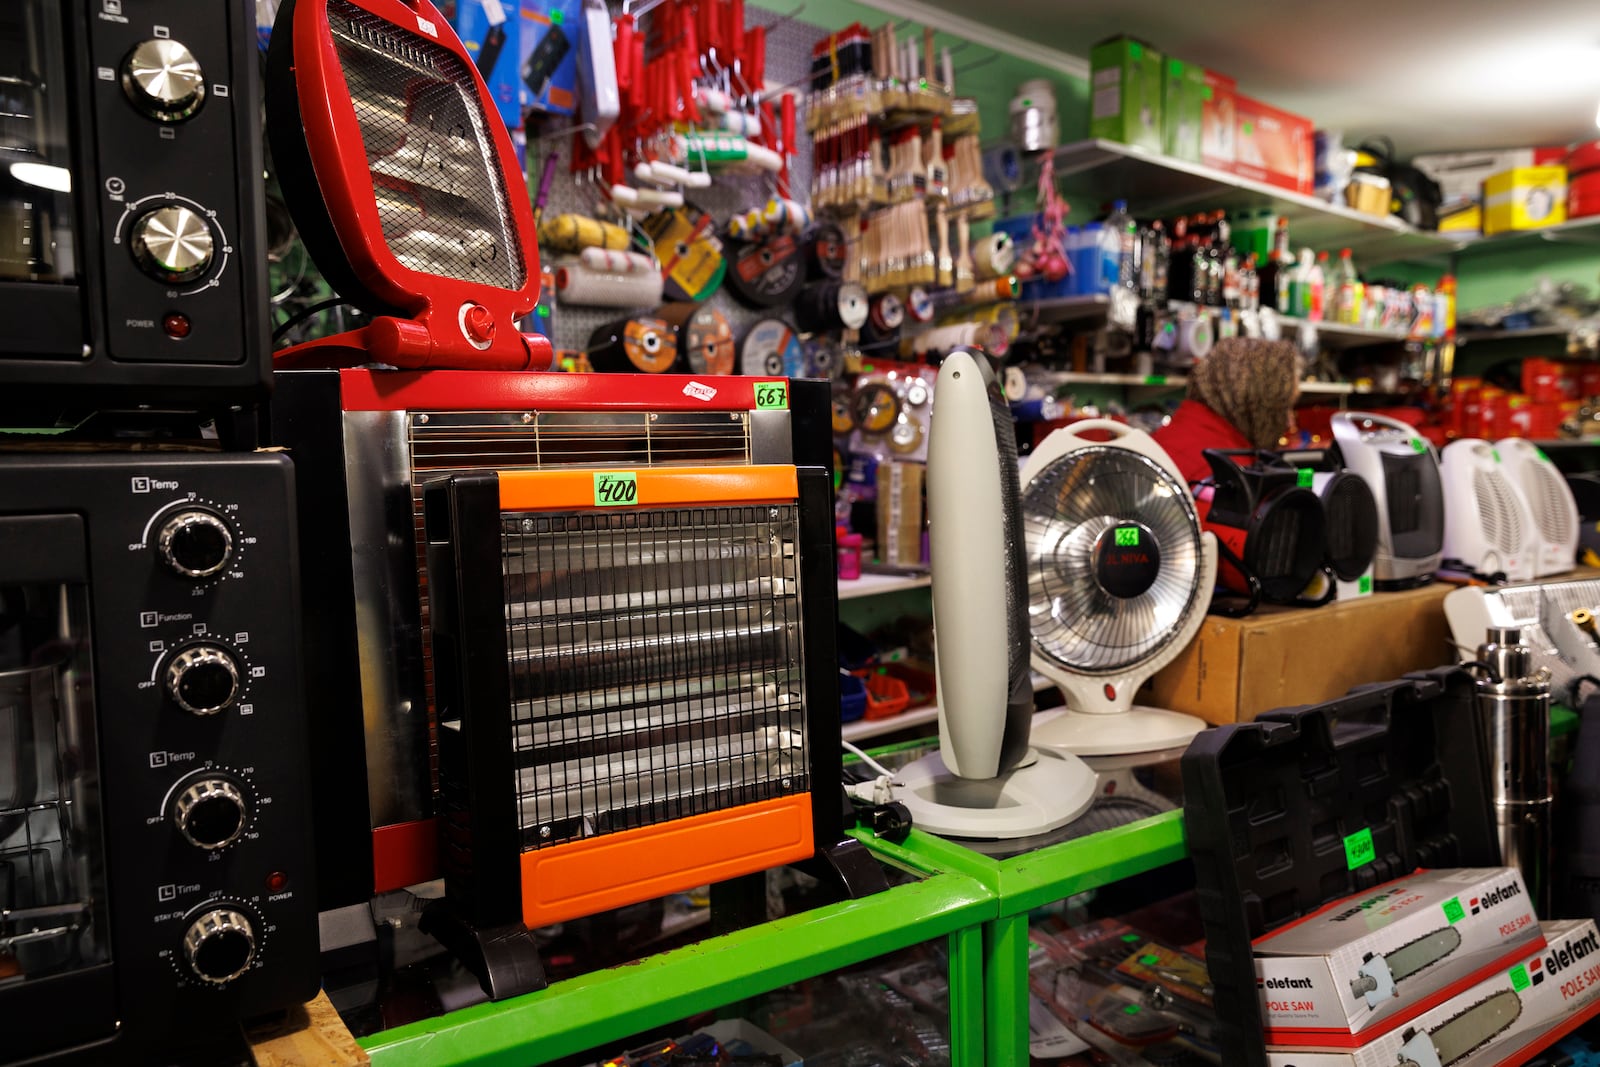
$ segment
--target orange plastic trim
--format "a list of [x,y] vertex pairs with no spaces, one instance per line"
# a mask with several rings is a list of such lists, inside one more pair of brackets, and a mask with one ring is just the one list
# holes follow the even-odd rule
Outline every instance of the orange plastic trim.
[[595,507],[595,474],[627,474],[635,477],[638,490],[635,506],[647,507],[680,504],[793,501],[799,496],[796,468],[785,465],[756,465],[740,467],[619,468],[615,470],[564,470],[499,472],[501,511],[563,510]]
[[597,913],[810,857],[814,851],[809,793],[755,803],[525,853],[521,857],[523,920],[530,929]]

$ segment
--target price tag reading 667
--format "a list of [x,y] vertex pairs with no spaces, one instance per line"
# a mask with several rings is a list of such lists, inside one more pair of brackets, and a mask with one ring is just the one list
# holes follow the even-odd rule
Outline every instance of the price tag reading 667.
[[636,474],[629,472],[597,472],[593,474],[594,506],[610,506],[629,505],[637,503],[637,490]]
[[757,410],[785,409],[789,407],[787,391],[787,381],[757,382],[754,387],[755,406]]

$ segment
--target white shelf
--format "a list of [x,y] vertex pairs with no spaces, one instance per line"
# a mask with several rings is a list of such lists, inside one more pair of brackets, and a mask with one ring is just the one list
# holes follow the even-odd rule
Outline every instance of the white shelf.
[[1523,248],[1534,248],[1547,243],[1585,244],[1591,245],[1600,244],[1600,216],[1587,216],[1560,224],[1535,230],[1511,231],[1488,236],[1463,235],[1454,239],[1457,251],[1464,256],[1480,252],[1500,252]]
[[1289,329],[1315,328],[1321,347],[1328,349],[1341,349],[1383,344],[1403,343],[1408,340],[1408,332],[1403,330],[1372,328],[1327,321],[1312,321],[1280,314],[1279,319],[1286,334]]
[[847,600],[928,587],[932,583],[928,574],[888,574],[863,571],[859,579],[838,581],[838,600]]
[[1363,395],[1372,393],[1371,387],[1347,382],[1315,382],[1309,381],[1300,383],[1300,392],[1302,396],[1326,395],[1331,396]]
[[936,722],[938,711],[936,704],[910,708],[892,717],[874,720],[865,718],[843,724],[841,731],[843,740],[856,743],[862,740],[895,732],[911,727]]
[[1458,344],[1476,342],[1564,336],[1569,334],[1569,328],[1564,326],[1534,326],[1518,329],[1476,329],[1463,327],[1458,330],[1457,339]]
[[1091,373],[1061,372],[1053,376],[1052,380],[1064,384],[1091,384],[1173,389],[1186,387],[1187,379],[1182,376],[1158,374],[1144,375],[1106,373]]
[[1062,146],[1055,153],[1055,176],[1066,192],[1090,217],[1112,199],[1125,199],[1134,215],[1161,215],[1193,209],[1222,209],[1231,212],[1263,208],[1287,217],[1295,244],[1327,249],[1350,248],[1358,262],[1365,264],[1448,253],[1461,246],[1460,239],[1414,229],[1392,216],[1374,216],[1202,165],[1174,159],[1146,150],[1103,140],[1086,140]]

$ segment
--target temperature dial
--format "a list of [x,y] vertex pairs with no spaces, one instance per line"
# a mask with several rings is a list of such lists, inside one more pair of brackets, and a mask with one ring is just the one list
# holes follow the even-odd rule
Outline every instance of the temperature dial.
[[139,111],[162,122],[179,122],[192,116],[204,102],[206,92],[203,69],[189,49],[176,40],[160,38],[144,40],[128,54],[122,65],[121,82],[125,94]]
[[183,204],[168,204],[143,213],[132,223],[128,245],[137,264],[150,277],[169,283],[180,283],[198,278],[210,268],[217,242],[213,227],[207,218]]
[[177,829],[190,844],[208,851],[221,850],[237,840],[246,826],[248,814],[244,798],[238,786],[227,778],[214,776],[195,781],[179,793],[173,802],[172,817]]
[[195,715],[212,715],[232,705],[239,693],[240,674],[237,664],[228,652],[214,645],[200,644],[185,649],[171,659],[166,671],[166,685],[170,696],[179,707]]
[[252,963],[255,952],[255,933],[247,916],[234,908],[216,907],[203,913],[191,923],[183,938],[183,951],[186,962],[198,978],[209,984],[224,985],[242,975]]
[[198,579],[209,577],[221,571],[232,556],[233,536],[227,524],[212,512],[196,509],[184,509],[171,516],[160,528],[157,543],[158,551],[168,567],[181,576]]

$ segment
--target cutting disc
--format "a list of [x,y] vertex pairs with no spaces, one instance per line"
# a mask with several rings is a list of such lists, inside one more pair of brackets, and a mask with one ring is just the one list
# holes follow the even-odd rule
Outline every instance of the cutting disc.
[[784,320],[772,318],[758,320],[745,336],[740,347],[739,363],[741,372],[748,375],[769,376],[803,377],[805,373],[805,353],[794,327]]
[[588,346],[590,363],[596,371],[662,373],[670,369],[677,361],[678,345],[675,328],[661,318],[642,317],[624,320],[600,327],[591,337]]
[[656,212],[643,220],[641,226],[654,242],[656,255],[661,264],[665,294],[670,300],[700,302],[713,295],[722,282],[726,271],[722,245],[716,234],[716,226],[710,215],[691,205]]
[[824,282],[809,285],[803,289],[795,303],[795,308],[798,324],[808,333],[834,332],[844,329],[858,330],[867,322],[869,311],[869,299],[864,287],[858,283],[844,282]]
[[872,381],[857,388],[852,404],[855,424],[862,432],[875,435],[883,434],[896,424],[900,411],[899,399],[893,388],[884,381]]
[[843,375],[845,366],[844,353],[840,346],[828,338],[813,338],[804,343],[806,375],[813,378],[836,379]]
[[813,279],[837,279],[842,275],[848,250],[845,234],[840,226],[831,222],[822,222],[806,233],[804,253],[809,276]]
[[677,327],[677,344],[693,374],[731,374],[735,367],[735,349],[731,325],[722,310],[706,305],[666,305],[657,312],[663,320]]
[[795,237],[788,234],[776,234],[759,241],[731,243],[728,255],[729,265],[725,278],[728,288],[739,300],[749,306],[763,308],[790,304],[804,283],[800,247]]

